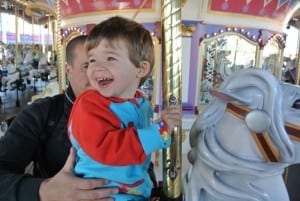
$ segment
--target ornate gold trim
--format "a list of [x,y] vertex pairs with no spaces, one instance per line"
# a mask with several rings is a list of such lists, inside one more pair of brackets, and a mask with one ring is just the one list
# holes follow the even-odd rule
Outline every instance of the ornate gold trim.
[[186,25],[188,26],[182,25],[182,34],[185,36],[191,36],[194,31],[196,30],[196,26],[194,25]]
[[33,12],[32,12],[34,9],[44,11],[55,18],[56,18],[56,14],[55,11],[54,11],[47,5],[43,3],[36,2],[34,3],[28,3],[25,8],[25,11],[26,15],[32,16]]
[[78,36],[83,35],[82,32],[81,32],[77,30],[75,31],[73,31],[68,34],[64,39],[63,37],[63,45],[66,46],[69,42],[70,41],[74,38]]

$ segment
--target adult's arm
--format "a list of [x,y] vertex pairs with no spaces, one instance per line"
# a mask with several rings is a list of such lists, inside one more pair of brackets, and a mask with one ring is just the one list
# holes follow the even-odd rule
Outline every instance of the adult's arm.
[[22,110],[22,111],[11,124],[4,137],[0,139],[0,200],[3,201],[26,201],[24,200],[38,201],[38,192],[40,184],[43,180],[42,178],[35,178],[28,174],[24,174],[24,171],[28,164],[32,161],[35,156],[39,142],[39,136],[43,131],[44,123],[47,119],[48,110],[49,108],[46,99],[42,101],[35,103]]
[[75,177],[73,174],[73,170],[75,158],[75,152],[73,148],[72,148],[66,163],[60,172],[59,172],[53,177],[42,182],[41,186],[39,191],[40,201],[49,201],[56,200],[71,201],[88,200],[92,201],[94,200],[113,201],[113,199],[109,199],[108,196],[118,192],[118,188],[99,188],[109,182],[101,179],[83,179],[79,177]]
[[[98,199],[102,198],[115,192],[117,190],[112,188],[106,189],[94,189],[95,186],[100,187],[103,185],[104,180],[87,180],[78,178],[72,174],[74,156],[69,159],[65,166],[53,177],[47,179],[34,177],[28,174],[24,174],[24,171],[28,164],[36,157],[38,146],[44,146],[40,141],[40,135],[46,130],[49,110],[49,99],[44,99],[34,103],[23,110],[12,123],[5,136],[0,141],[0,201],[29,201],[66,200],[64,195],[72,195],[71,197],[73,201],[79,200],[80,197],[92,198],[95,195]],[[77,191],[79,187],[82,191]],[[60,191],[54,191],[54,189],[59,190]]]

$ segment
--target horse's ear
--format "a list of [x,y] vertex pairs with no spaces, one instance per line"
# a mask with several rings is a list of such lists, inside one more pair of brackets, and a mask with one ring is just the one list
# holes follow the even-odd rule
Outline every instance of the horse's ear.
[[244,105],[248,105],[250,104],[249,100],[247,100],[244,98],[235,94],[234,93],[229,91],[225,91],[219,88],[210,88],[209,91],[211,95],[226,102],[239,102],[239,103]]

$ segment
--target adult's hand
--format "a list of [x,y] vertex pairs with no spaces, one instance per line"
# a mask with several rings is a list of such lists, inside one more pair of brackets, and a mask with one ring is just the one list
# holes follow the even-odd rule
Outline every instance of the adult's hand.
[[75,201],[84,200],[95,201],[93,200],[114,201],[111,199],[107,198],[108,196],[119,192],[117,188],[99,188],[107,183],[107,181],[100,179],[85,179],[77,177],[73,174],[73,171],[75,159],[75,153],[74,148],[71,148],[70,153],[66,162],[64,166],[61,171],[57,173],[54,177],[48,179],[42,182],[39,191],[40,201]]

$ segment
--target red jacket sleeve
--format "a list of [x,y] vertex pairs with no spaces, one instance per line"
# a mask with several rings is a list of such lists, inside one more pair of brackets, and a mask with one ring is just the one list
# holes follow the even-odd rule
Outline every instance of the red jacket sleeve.
[[88,90],[79,96],[74,105],[71,114],[69,123],[72,125],[72,129],[73,135],[83,150],[93,159],[107,165],[119,165],[140,164],[146,159],[146,155],[139,140],[136,129],[134,127],[126,128],[121,128],[121,122],[109,109],[110,101],[101,96],[96,90]]

